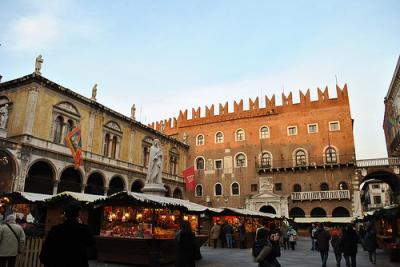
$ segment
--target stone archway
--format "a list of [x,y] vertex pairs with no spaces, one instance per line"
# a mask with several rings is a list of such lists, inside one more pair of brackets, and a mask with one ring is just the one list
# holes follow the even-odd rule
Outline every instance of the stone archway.
[[107,193],[107,195],[111,195],[115,193],[120,192],[125,190],[125,184],[123,178],[120,176],[114,176],[111,180],[109,184],[109,189]]
[[389,171],[383,170],[376,170],[364,176],[360,182],[360,190],[363,190],[362,186],[363,188],[367,183],[368,185],[368,181],[378,180],[388,184],[390,187],[393,193],[393,202],[399,204],[400,204],[400,180],[399,176]]
[[144,184],[142,180],[138,179],[139,180],[135,180],[132,184],[131,188],[131,192],[134,192],[141,193],[141,190],[144,186]]
[[342,207],[336,207],[332,212],[332,217],[350,217],[350,213],[346,208]]
[[0,153],[0,192],[9,192],[13,191],[13,180],[16,176],[16,170],[17,170],[15,161],[13,158],[8,152],[1,150]]
[[182,199],[183,199],[183,195],[181,190],[180,188],[176,188],[173,193],[173,198]]
[[104,195],[104,176],[98,172],[93,172],[95,173],[90,174],[87,180],[85,191],[85,193],[90,194],[100,195]]
[[291,209],[289,213],[289,217],[292,218],[303,218],[305,217],[305,213],[304,210],[298,207],[295,207]]
[[276,212],[275,208],[270,205],[266,205],[262,206],[259,210],[260,212],[269,213],[276,214]]
[[327,216],[326,211],[322,208],[318,207],[311,209],[310,216],[313,217],[325,217]]
[[65,192],[63,191],[81,192],[82,188],[82,176],[79,170],[74,169],[74,167],[67,167],[61,174],[57,192],[58,193]]
[[24,191],[27,192],[46,194],[52,195],[54,186],[55,176],[54,169],[49,163],[45,161],[40,160],[32,164],[29,169],[25,180]]

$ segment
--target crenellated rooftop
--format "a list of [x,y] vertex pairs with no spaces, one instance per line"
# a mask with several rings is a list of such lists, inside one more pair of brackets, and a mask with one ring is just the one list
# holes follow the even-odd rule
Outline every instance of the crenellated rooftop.
[[259,96],[254,99],[249,98],[248,103],[248,109],[244,109],[243,99],[233,102],[233,112],[229,112],[229,106],[228,102],[218,104],[218,114],[215,113],[215,108],[214,104],[210,106],[205,106],[205,111],[204,116],[201,116],[201,107],[196,108],[192,108],[191,117],[188,117],[188,110],[180,111],[178,117],[170,118],[147,125],[152,128],[161,131],[164,123],[164,132],[169,135],[177,134],[178,128],[190,126],[244,118],[263,116],[271,116],[286,112],[291,112],[306,108],[330,106],[337,104],[348,104],[348,94],[347,83],[342,88],[336,86],[337,97],[331,98],[330,99],[328,87],[323,90],[317,88],[318,100],[311,100],[310,89],[305,92],[299,91],[299,103],[294,103],[292,91],[286,96],[283,92],[281,98],[282,104],[277,106],[275,94],[270,98],[265,95],[265,107],[260,107]]

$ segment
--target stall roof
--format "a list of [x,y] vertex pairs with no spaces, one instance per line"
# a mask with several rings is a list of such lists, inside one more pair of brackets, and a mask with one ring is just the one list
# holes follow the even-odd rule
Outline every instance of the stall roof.
[[293,220],[297,223],[320,223],[324,222],[339,223],[351,223],[354,219],[351,217],[308,217],[304,218],[296,218]]
[[15,203],[26,203],[39,202],[43,202],[47,199],[48,199],[52,197],[52,195],[43,194],[27,192],[21,192],[15,191],[17,192],[6,193],[2,195],[2,196],[10,198]]
[[225,208],[222,208],[222,214],[227,213],[233,213],[238,215],[247,216],[262,217],[275,218],[279,218],[276,214],[260,212],[247,209],[243,209],[227,207],[223,207]]
[[80,202],[84,202],[89,203],[93,202],[97,200],[106,198],[105,196],[101,195],[97,195],[81,193],[68,191],[65,191],[52,196],[51,196],[45,201],[50,202],[56,201],[63,198],[70,198]]

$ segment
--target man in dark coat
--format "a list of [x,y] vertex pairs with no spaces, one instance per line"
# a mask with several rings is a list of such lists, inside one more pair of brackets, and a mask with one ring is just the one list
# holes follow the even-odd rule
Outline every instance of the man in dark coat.
[[364,237],[364,245],[369,254],[369,259],[371,263],[376,264],[376,251],[377,247],[376,232],[372,224],[371,223],[368,227]]
[[175,239],[177,246],[177,253],[175,265],[177,267],[195,267],[195,261],[196,243],[195,236],[191,229],[189,222],[185,221],[181,221],[181,229],[176,233]]
[[64,223],[52,227],[42,247],[40,258],[45,267],[89,267],[86,251],[88,247],[94,245],[94,240],[92,235],[89,230],[88,226],[83,224],[79,223],[78,219],[79,213],[81,207],[79,202],[73,202],[65,207],[64,212],[66,219]]
[[321,223],[319,226],[319,227],[315,234],[316,244],[316,248],[320,253],[321,258],[322,262],[322,266],[325,267],[328,258],[329,246],[329,241],[331,238],[331,236],[327,230],[325,230],[324,225]]
[[346,262],[346,266],[349,267],[356,267],[356,256],[357,252],[358,238],[357,234],[353,228],[352,225],[348,224],[344,229],[341,243],[342,251]]

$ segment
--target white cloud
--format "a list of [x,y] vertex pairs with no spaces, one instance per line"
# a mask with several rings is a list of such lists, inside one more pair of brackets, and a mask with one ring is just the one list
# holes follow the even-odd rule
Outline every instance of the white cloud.
[[11,42],[15,49],[32,50],[40,49],[51,45],[55,43],[60,37],[61,33],[60,24],[57,18],[50,14],[46,14],[42,13],[44,14],[39,14],[30,16],[22,17],[18,19],[13,24],[11,29],[11,33],[13,33],[11,37]]

